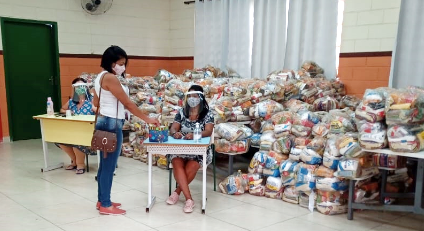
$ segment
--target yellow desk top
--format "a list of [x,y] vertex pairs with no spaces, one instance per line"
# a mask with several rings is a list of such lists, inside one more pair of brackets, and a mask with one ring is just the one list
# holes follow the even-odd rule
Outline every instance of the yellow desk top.
[[94,122],[95,120],[95,115],[79,115],[73,116],[70,118],[68,118],[60,116],[49,116],[46,114],[42,115],[33,116],[33,118],[38,120],[43,119],[60,120],[76,121],[89,122]]

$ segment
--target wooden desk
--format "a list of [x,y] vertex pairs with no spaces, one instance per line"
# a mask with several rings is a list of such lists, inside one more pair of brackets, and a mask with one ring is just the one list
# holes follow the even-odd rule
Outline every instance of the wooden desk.
[[210,137],[203,137],[200,143],[196,143],[192,140],[187,140],[175,139],[170,136],[168,142],[161,143],[153,142],[149,142],[149,139],[146,139],[143,144],[146,145],[148,154],[148,199],[146,208],[146,212],[149,212],[152,208],[155,202],[155,198],[152,194],[152,154],[160,154],[165,155],[172,154],[203,155],[203,173],[202,196],[202,213],[205,214],[206,204],[206,168],[207,170],[206,159],[208,146],[212,144],[213,142]]
[[49,165],[48,160],[48,155],[47,142],[70,144],[87,146],[91,146],[91,141],[94,129],[95,115],[84,115],[72,116],[71,118],[59,117],[53,117],[45,115],[39,115],[32,118],[39,120],[41,129],[43,148],[45,166],[40,170],[43,172],[52,170],[63,167],[64,163]]

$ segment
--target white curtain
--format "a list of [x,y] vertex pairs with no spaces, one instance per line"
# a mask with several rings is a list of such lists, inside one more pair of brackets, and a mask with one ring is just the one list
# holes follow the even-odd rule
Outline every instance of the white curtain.
[[220,68],[225,71],[227,67],[230,67],[239,73],[242,77],[251,78],[250,66],[251,60],[251,36],[252,32],[251,19],[252,0],[206,0],[202,1],[196,0],[195,13],[195,44],[194,67],[203,67],[209,64]]
[[252,62],[252,77],[264,78],[272,71],[282,69],[284,65],[286,47],[287,15],[287,0],[254,0],[254,18]]
[[337,73],[336,68],[336,62],[337,58],[336,49],[338,10],[338,0],[294,0],[289,3],[288,25],[287,34],[287,40],[284,67],[290,69],[298,70],[303,62],[307,60],[312,60],[319,64],[324,70],[327,78],[335,78]]
[[424,59],[424,0],[402,0],[401,4],[398,27],[398,31],[395,48],[393,54],[389,84],[391,87],[398,88],[406,87],[411,85],[424,87],[424,80],[422,70]]

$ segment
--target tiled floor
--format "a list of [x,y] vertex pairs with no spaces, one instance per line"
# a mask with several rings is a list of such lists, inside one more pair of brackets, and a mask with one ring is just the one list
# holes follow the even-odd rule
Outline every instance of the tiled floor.
[[[47,231],[66,230],[161,230],[264,230],[268,231],[277,230],[315,231],[334,230],[424,230],[424,216],[402,213],[367,211],[357,211],[353,221],[347,221],[346,215],[326,216],[317,212],[311,213],[307,209],[278,200],[248,195],[230,196],[213,191],[212,177],[208,171],[208,203],[205,216],[201,214],[201,174],[198,175],[192,185],[192,190],[197,209],[191,214],[184,214],[182,210],[183,204],[182,196],[178,205],[170,206],[164,202],[168,194],[168,172],[154,167],[154,193],[157,197],[157,202],[150,213],[145,212],[147,197],[147,164],[120,156],[119,166],[112,190],[112,200],[122,203],[127,212],[126,216],[101,216],[95,208],[97,185],[95,180],[97,161],[95,156],[90,157],[91,172],[76,176],[73,171],[66,171],[62,169],[41,173],[40,169],[43,165],[42,147],[39,140],[9,143],[0,143],[0,230],[8,231],[17,230],[43,230]],[[55,147],[50,145],[50,162],[68,161],[65,155]]]

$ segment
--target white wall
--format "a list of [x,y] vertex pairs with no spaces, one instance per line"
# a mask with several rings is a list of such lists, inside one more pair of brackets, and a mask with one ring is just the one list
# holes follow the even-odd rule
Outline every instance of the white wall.
[[170,9],[171,14],[170,21],[171,52],[171,56],[194,56],[194,4],[190,4],[188,5],[184,4],[184,0],[171,0]]
[[345,4],[343,24],[341,49],[341,53],[350,52],[390,51],[393,50],[396,37],[401,0],[345,0]]
[[[171,52],[170,23],[170,0],[114,0],[112,7],[106,14],[100,15],[89,15],[82,10],[81,5],[81,0],[0,0],[0,16],[27,19],[55,21],[58,22],[59,40],[59,53],[82,54],[102,54],[107,47],[111,45],[118,45],[124,48],[129,55],[152,56],[169,56]],[[0,49],[2,49],[1,40],[0,41]]]

